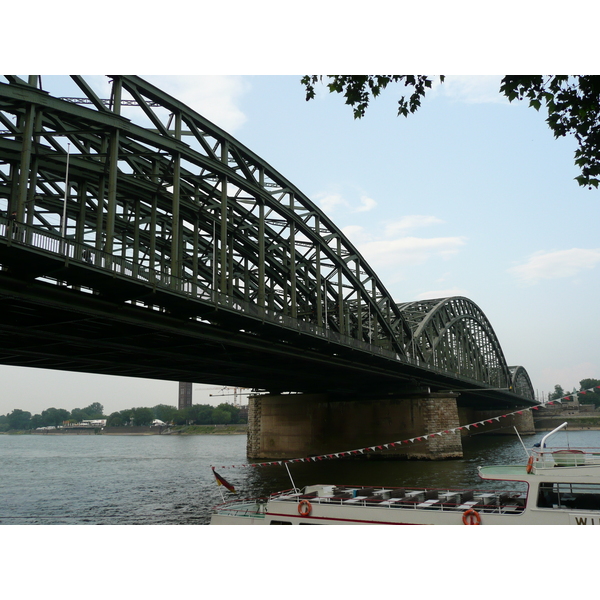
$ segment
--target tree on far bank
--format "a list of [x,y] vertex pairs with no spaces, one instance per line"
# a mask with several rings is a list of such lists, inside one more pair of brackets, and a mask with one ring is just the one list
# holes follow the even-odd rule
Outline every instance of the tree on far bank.
[[153,407],[153,411],[155,418],[160,420],[166,423],[169,422],[174,421],[177,415],[178,410],[175,406],[160,404]]
[[[580,381],[580,392],[578,396],[580,403],[589,404],[600,404],[600,389],[596,389],[600,384],[600,380],[588,378]],[[588,391],[593,388],[592,392]]]
[[237,424],[243,421],[240,416],[241,409],[238,407],[230,403],[223,403],[219,405],[216,408],[230,413],[230,423]]
[[218,407],[213,410],[212,419],[214,424],[228,424],[232,422],[231,412],[222,408]]
[[68,420],[70,416],[70,412],[65,409],[59,409],[52,407],[45,410],[41,412],[41,420],[44,426],[52,426],[57,427],[63,424],[64,421]]
[[566,395],[561,385],[556,384],[554,390],[554,392],[548,394],[548,400],[553,401],[553,400],[557,400],[565,396]]
[[154,419],[154,413],[151,408],[143,407],[132,409],[132,413],[133,423],[136,426],[147,426],[151,425]]
[[88,406],[81,410],[87,415],[86,419],[100,419],[104,417],[104,408],[102,404],[98,402],[93,402]]
[[31,413],[20,409],[14,409],[11,413],[7,415],[8,426],[9,430],[28,430],[31,426],[30,422],[31,418]]

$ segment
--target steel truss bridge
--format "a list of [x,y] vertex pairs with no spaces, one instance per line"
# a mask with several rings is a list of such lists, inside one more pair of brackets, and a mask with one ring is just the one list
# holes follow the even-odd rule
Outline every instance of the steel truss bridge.
[[313,392],[382,395],[425,385],[433,391],[460,390],[462,401],[498,406],[534,404],[533,387],[523,367],[509,367],[492,327],[481,310],[467,298],[457,297],[397,304],[369,265],[329,218],[295,186],[245,146],[176,99],[136,76],[70,77],[76,96],[56,97],[45,91],[41,76],[0,76],[0,364],[256,388],[276,392]]

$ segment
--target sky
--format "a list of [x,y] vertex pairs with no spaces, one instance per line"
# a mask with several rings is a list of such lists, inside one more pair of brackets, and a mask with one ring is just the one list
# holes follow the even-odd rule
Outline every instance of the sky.
[[[493,326],[509,365],[524,365],[539,396],[552,392],[556,383],[571,391],[584,377],[600,378],[599,323],[595,303],[600,283],[600,244],[597,233],[600,191],[580,188],[575,181],[574,139],[554,139],[543,114],[520,102],[510,103],[499,94],[500,76],[483,73],[597,72],[594,8],[584,5],[589,19],[581,21],[578,0],[556,20],[554,13],[512,0],[485,6],[468,1],[411,7],[374,1],[367,10],[339,10],[337,2],[305,2],[300,12],[270,0],[196,7],[173,0],[168,14],[185,13],[188,25],[199,35],[187,35],[150,11],[139,12],[134,3],[107,3],[119,11],[119,44],[105,43],[115,24],[113,10],[101,11],[85,22],[85,36],[69,37],[70,28],[63,31],[75,45],[45,42],[50,25],[77,25],[78,11],[73,0],[61,0],[28,16],[26,45],[17,27],[5,32],[7,45],[20,48],[3,62],[9,72],[43,74],[44,87],[55,95],[81,95],[66,77],[51,77],[59,73],[89,73],[102,90],[102,73],[138,73],[224,129],[272,165],[327,213],[369,262],[396,301],[464,295],[480,307]],[[100,401],[107,413],[132,407],[177,403],[177,383],[0,366],[0,415],[17,407],[35,413],[52,406],[70,410]],[[300,80],[303,73],[348,72],[476,73],[446,76],[444,84],[435,83],[416,114],[398,118],[396,101],[403,88],[391,87],[371,104],[363,120],[355,120],[343,98],[318,85],[316,99],[307,103]],[[217,404],[232,399],[229,393],[195,383],[193,402]],[[23,18],[17,5],[5,8],[6,22]],[[226,28],[202,25],[219,22]]]
[[[371,104],[363,120],[356,120],[341,96],[329,94],[323,84],[317,87],[317,98],[307,103],[299,76],[143,76],[236,137],[290,180],[331,217],[372,266],[396,302],[465,295],[482,309],[495,330],[509,365],[524,365],[538,394],[545,395],[557,384],[570,391],[584,378],[600,378],[599,321],[595,299],[600,295],[600,241],[596,232],[600,214],[600,191],[580,188],[573,178],[578,174],[573,162],[574,139],[555,139],[540,114],[523,103],[510,103],[499,94],[500,76],[447,76],[443,85],[436,82],[417,113],[406,118],[396,116],[396,101],[403,88],[391,87]],[[0,415],[18,406],[33,413],[52,406],[69,410],[99,401],[108,413],[129,407],[177,403],[177,383],[59,372],[1,366]],[[217,404],[232,399],[215,389],[207,390],[197,381],[193,402]],[[45,77],[45,87],[58,94],[62,78]]]

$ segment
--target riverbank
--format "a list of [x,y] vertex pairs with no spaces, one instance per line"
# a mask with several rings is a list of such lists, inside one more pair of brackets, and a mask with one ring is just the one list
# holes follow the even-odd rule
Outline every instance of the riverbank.
[[172,427],[169,433],[171,435],[245,435],[248,431],[248,424],[238,424],[236,425],[195,425]]
[[96,428],[68,428],[45,430],[17,430],[4,432],[0,432],[0,435],[120,435],[118,436],[128,435],[243,435],[247,434],[248,428],[247,424],[237,424],[235,425],[198,425],[176,426],[171,427],[165,426],[106,427],[102,429]]
[[562,424],[566,421],[568,424],[565,430],[571,431],[594,430],[600,430],[600,416],[594,416],[556,415],[558,416],[534,418],[534,423],[535,431],[549,431],[554,429]]

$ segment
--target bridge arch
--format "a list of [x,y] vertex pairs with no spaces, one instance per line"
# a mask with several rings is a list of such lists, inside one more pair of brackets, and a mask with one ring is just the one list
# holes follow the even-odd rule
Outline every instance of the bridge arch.
[[430,367],[452,372],[460,376],[481,382],[491,387],[519,390],[515,392],[533,399],[533,390],[525,369],[520,367],[513,373],[508,366],[498,339],[489,321],[481,309],[472,300],[462,297],[443,298],[404,303],[399,305],[412,331],[411,345]]
[[[46,92],[40,76],[0,78],[0,257],[17,265],[23,280],[40,281],[77,294],[82,291],[126,305],[162,312],[181,311],[183,318],[250,335],[289,344],[280,331],[285,327],[323,338],[318,364],[336,365],[343,375],[351,362],[357,378],[344,389],[354,389],[355,381],[387,377],[390,388],[421,377],[435,378],[437,372],[452,373],[458,382],[467,380],[495,388],[509,388],[512,380],[496,336],[482,311],[466,298],[450,298],[397,304],[367,262],[327,215],[286,178],[232,136],[158,88],[136,76],[110,76],[101,83],[75,75],[69,78],[82,97],[59,97]],[[358,370],[354,358],[338,358],[339,348],[349,355],[357,348],[369,355]],[[294,361],[307,349],[314,351],[313,337],[294,353]],[[124,275],[118,287],[110,282],[106,273]],[[520,372],[515,375],[521,389],[527,389],[527,378]],[[296,376],[293,391],[305,391],[303,378]],[[244,339],[244,361],[255,347]],[[80,335],[98,335],[87,322]],[[230,357],[224,356],[219,364],[226,374]],[[179,296],[199,300],[192,308]],[[103,86],[110,89],[108,101],[101,98]],[[34,250],[28,257],[17,249]],[[277,324],[266,333],[265,323]],[[247,378],[232,385],[247,385]],[[323,386],[324,376],[313,385]]]
[[528,374],[525,368],[521,366],[511,366],[509,369],[511,376],[512,390],[518,395],[533,400],[535,399],[535,395],[532,383]]

